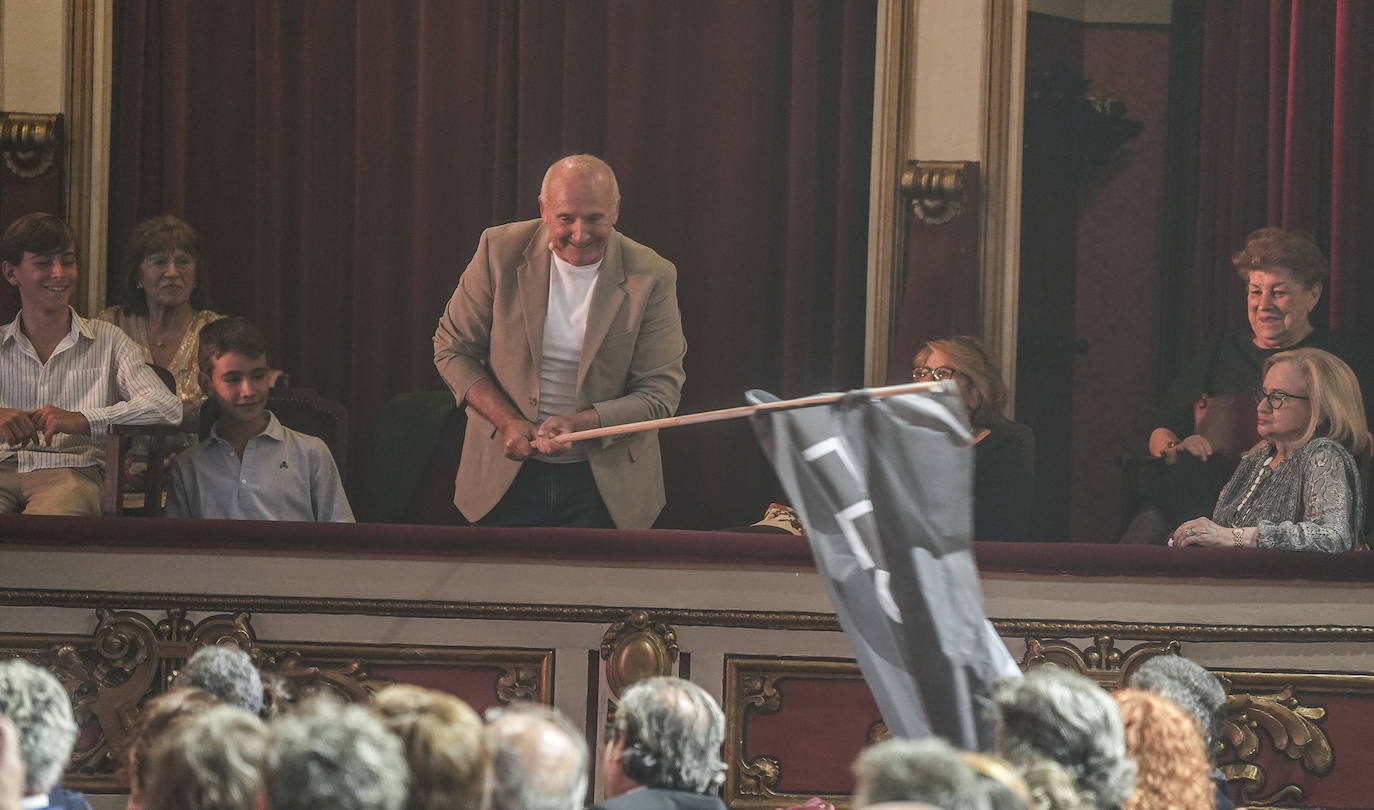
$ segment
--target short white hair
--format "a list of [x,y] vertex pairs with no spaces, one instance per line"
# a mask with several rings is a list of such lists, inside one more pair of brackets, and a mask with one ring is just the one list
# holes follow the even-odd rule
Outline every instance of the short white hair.
[[[589,755],[585,740],[568,719],[555,708],[538,704],[522,703],[487,711],[487,732],[493,755],[493,776],[490,803],[491,810],[581,810],[587,790]],[[553,739],[561,740],[561,745],[550,745]]]
[[47,793],[57,783],[74,745],[78,731],[74,718],[69,695],[56,677],[46,670],[25,660],[16,658],[0,662],[0,714],[9,717],[18,732],[20,757],[25,769],[25,791],[32,794]]

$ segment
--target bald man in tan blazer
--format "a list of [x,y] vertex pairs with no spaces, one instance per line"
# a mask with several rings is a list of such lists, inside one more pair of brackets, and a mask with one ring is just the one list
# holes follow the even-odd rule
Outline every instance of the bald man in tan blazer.
[[[442,316],[434,337],[436,366],[460,404],[467,404],[468,422],[455,487],[455,504],[470,521],[495,525],[556,525],[650,528],[665,502],[657,431],[575,443],[587,458],[574,464],[559,463],[568,446],[552,440],[561,433],[671,416],[679,405],[686,348],[676,296],[676,270],[670,262],[615,230],[620,195],[610,166],[592,156],[576,155],[558,161],[548,170],[540,196],[541,219],[488,228]],[[574,368],[567,364],[564,385],[549,383],[546,335],[568,342],[570,317],[575,325],[586,319]],[[550,305],[550,274],[594,268],[584,290],[571,305],[561,290]],[[575,392],[575,407],[540,419],[540,397],[559,388]],[[565,492],[583,492],[605,504],[561,513],[556,500]],[[552,515],[542,509],[551,497],[555,503]]]

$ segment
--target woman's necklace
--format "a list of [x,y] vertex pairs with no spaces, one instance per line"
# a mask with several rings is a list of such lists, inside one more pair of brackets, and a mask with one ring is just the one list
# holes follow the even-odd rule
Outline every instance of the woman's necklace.
[[186,329],[189,322],[189,318],[179,324],[174,324],[171,329],[160,329],[154,333],[157,337],[153,341],[153,346],[158,349],[164,349],[174,334],[178,339],[185,334]]
[[1259,469],[1254,479],[1245,495],[1238,504],[1235,511],[1235,515],[1239,518],[1244,508],[1254,495],[1263,480],[1273,471],[1269,466],[1269,462],[1273,457],[1268,455],[1263,462],[1259,465]]

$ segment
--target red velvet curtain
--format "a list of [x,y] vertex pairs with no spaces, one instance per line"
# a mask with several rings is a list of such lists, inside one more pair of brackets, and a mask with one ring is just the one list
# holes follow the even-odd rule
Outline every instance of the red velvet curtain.
[[[184,216],[204,234],[216,309],[258,320],[274,340],[276,365],[350,407],[356,449],[365,454],[380,405],[396,392],[442,387],[431,361],[434,324],[485,226],[537,215],[537,189],[546,165],[564,153],[590,150],[617,168],[623,196],[620,230],[675,261],[689,350],[683,412],[739,404],[746,389],[760,386],[787,396],[860,383],[862,374],[867,203],[876,7],[874,3],[599,0],[329,0],[198,3],[181,0],[130,0],[116,5],[117,57],[111,235],[114,256],[138,219],[164,211]],[[661,524],[715,528],[753,521],[779,491],[745,424],[732,423],[664,433],[670,506]]]
[[1213,0],[1206,4],[1200,172],[1192,296],[1194,339],[1246,324],[1243,302],[1229,259],[1250,231],[1269,224],[1312,232],[1332,260],[1332,275],[1326,296],[1313,317],[1317,324],[1346,329],[1361,327],[1360,318],[1374,307],[1374,176],[1374,9],[1366,0],[1273,0],[1241,3]]

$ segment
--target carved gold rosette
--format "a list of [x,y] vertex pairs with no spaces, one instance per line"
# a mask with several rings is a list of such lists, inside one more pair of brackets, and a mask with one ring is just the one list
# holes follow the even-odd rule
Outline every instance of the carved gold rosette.
[[637,681],[656,676],[671,675],[679,654],[679,648],[674,630],[645,611],[635,611],[622,621],[612,624],[603,635],[600,652],[605,668],[606,679],[613,697],[618,699],[623,690]]

